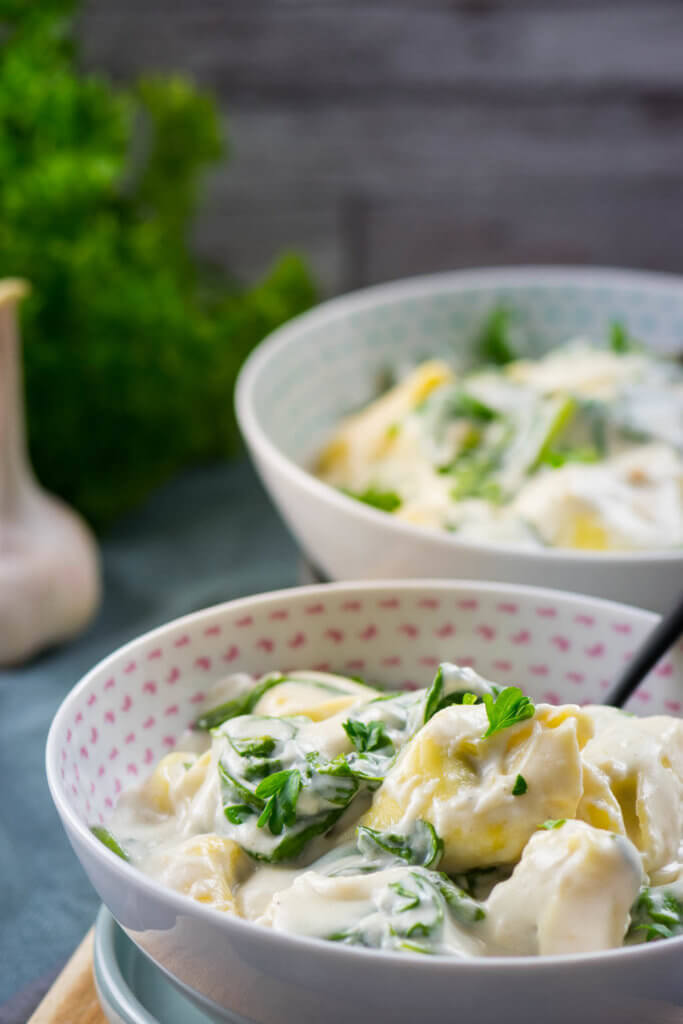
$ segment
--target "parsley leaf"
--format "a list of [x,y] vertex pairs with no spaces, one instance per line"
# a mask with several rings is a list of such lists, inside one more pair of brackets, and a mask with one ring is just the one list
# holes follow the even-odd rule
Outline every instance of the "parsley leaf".
[[393,512],[401,506],[402,500],[396,492],[392,491],[381,491],[372,487],[368,487],[364,492],[355,492],[342,487],[343,492],[348,496],[377,509],[387,512]]
[[485,693],[483,698],[490,726],[484,734],[484,738],[490,737],[503,729],[517,724],[532,717],[535,712],[535,707],[532,701],[517,687],[511,686],[501,690],[495,697]]
[[520,774],[518,774],[512,789],[512,796],[518,796],[523,795],[528,791],[528,786],[526,781],[524,777]]
[[349,719],[342,724],[344,729],[355,748],[359,753],[383,751],[389,754],[394,754],[394,746],[386,731],[385,723],[380,720],[371,721],[367,723],[354,719]]
[[285,826],[292,826],[296,820],[296,807],[301,786],[301,775],[297,768],[274,773],[261,781],[255,791],[255,796],[266,801],[257,823],[258,827],[263,828],[266,824],[273,835],[280,835]]
[[566,823],[566,819],[548,819],[539,826],[539,829],[551,830],[557,829],[561,827]]
[[128,853],[123,849],[110,831],[102,826],[92,826],[90,830],[95,837],[112,852],[128,863],[130,859]]

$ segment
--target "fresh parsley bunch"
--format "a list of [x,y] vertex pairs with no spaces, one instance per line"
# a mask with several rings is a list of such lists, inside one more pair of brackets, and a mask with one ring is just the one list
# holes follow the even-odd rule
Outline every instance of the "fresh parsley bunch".
[[41,482],[70,501],[99,527],[134,504],[156,485],[185,464],[225,457],[236,449],[237,434],[232,411],[232,391],[237,370],[252,346],[274,327],[311,304],[314,290],[299,259],[286,255],[258,285],[247,289],[198,264],[188,244],[203,171],[224,154],[214,102],[181,77],[143,79],[131,88],[117,88],[100,76],[79,71],[71,23],[76,0],[0,0],[0,276],[26,276],[34,290],[24,309],[24,351],[30,449]]

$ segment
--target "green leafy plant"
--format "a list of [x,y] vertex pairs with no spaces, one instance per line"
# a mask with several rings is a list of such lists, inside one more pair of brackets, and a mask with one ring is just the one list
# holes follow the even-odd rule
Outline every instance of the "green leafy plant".
[[310,306],[314,296],[310,278],[298,257],[286,255],[260,283],[248,289],[199,264],[187,243],[205,168],[224,154],[214,101],[181,77],[149,77],[128,88],[115,87],[101,76],[79,71],[71,24],[75,0],[0,0],[0,276],[22,276],[32,281],[33,293],[26,305],[23,325],[30,450],[40,480],[101,526],[142,499],[148,491],[184,465],[225,457],[236,450],[238,439],[232,411],[232,391],[237,370],[252,346],[282,321]]

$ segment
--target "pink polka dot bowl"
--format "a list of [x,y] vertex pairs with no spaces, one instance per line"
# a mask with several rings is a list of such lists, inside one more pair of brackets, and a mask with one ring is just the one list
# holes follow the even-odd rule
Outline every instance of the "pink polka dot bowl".
[[[47,741],[47,774],[53,800],[75,851],[96,891],[134,942],[214,1020],[263,1024],[379,1024],[440,1024],[461,1015],[470,1022],[501,1021],[511,1024],[552,1019],[554,1023],[657,1020],[683,999],[683,938],[601,953],[543,958],[462,960],[370,951],[286,935],[224,914],[167,889],[118,858],[93,837],[88,826],[105,822],[120,792],[142,779],[194,718],[209,686],[230,672],[309,668],[356,674],[390,688],[428,686],[439,660],[468,664],[495,681],[518,684],[535,699],[556,702],[597,702],[657,619],[652,613],[594,598],[505,584],[441,581],[391,581],[307,587],[237,600],[178,619],[129,643],[96,666],[75,686],[56,714]],[[640,714],[680,714],[683,703],[683,649],[680,645],[659,663],[632,700],[630,710]]]

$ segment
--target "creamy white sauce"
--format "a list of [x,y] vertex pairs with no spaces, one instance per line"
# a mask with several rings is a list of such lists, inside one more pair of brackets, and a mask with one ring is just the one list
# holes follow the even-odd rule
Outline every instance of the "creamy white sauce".
[[[456,531],[461,538],[530,547],[553,546],[604,550],[648,550],[683,546],[683,369],[644,353],[621,354],[593,347],[581,338],[541,358],[511,363],[499,371],[486,371],[458,377],[445,364],[427,363],[411,372],[391,391],[342,424],[321,456],[317,474],[333,485],[357,495],[388,494],[394,498],[393,514],[410,522]],[[462,392],[487,406],[493,413],[484,419],[457,405]]]
[[[647,885],[656,899],[682,900],[681,839],[683,832],[683,721],[665,716],[639,719],[608,708],[540,705],[486,737],[499,689],[470,669],[444,663],[433,689],[387,696],[351,680],[317,673],[296,673],[271,688],[245,712],[223,722],[212,734],[189,732],[142,785],[122,795],[108,827],[135,866],[191,898],[280,931],[374,948],[458,956],[538,955],[606,949],[643,938],[639,894]],[[292,814],[272,830],[267,787],[283,772],[299,777]],[[240,675],[225,679],[207,698],[206,708],[247,695],[259,681]],[[465,692],[494,704],[455,703]],[[341,711],[334,702],[349,698]]]

